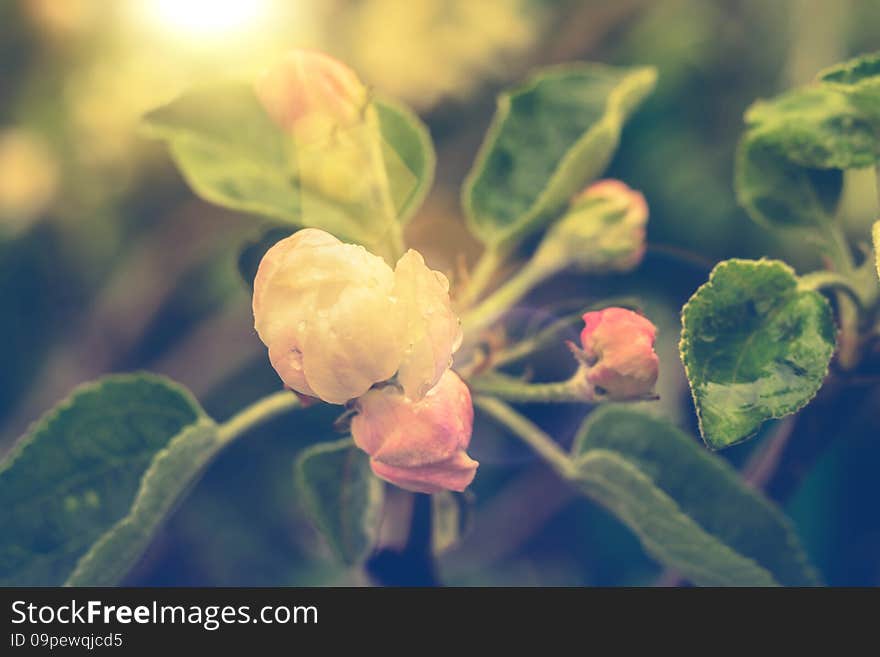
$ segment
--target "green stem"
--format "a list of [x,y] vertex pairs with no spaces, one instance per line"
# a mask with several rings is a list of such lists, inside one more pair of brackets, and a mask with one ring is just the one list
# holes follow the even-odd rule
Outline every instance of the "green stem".
[[[853,299],[839,292],[837,296],[840,328],[837,362],[845,370],[853,369],[859,360],[859,309],[862,299],[857,290]],[[836,271],[841,274],[847,279],[851,279],[856,270],[854,258],[847,239],[838,223],[832,223],[827,228],[826,253],[833,263]],[[852,284],[851,280],[845,289],[847,294],[852,294]]]
[[576,474],[573,462],[566,452],[547,434],[529,420],[502,401],[491,397],[476,395],[473,404],[510,431],[528,445],[542,458],[564,479],[569,480],[574,479]]
[[839,224],[835,222],[827,226],[827,230],[826,253],[834,264],[836,270],[844,274],[851,273],[855,268],[855,263],[849,243],[844,233]]
[[586,399],[583,388],[573,379],[560,382],[544,383],[527,383],[513,377],[498,373],[492,373],[472,379],[469,383],[472,390],[478,393],[491,395],[508,401],[526,403],[530,402],[545,403],[567,402],[584,403],[591,400]]
[[851,298],[838,292],[838,309],[840,325],[840,331],[838,355],[838,363],[843,370],[847,371],[856,367],[860,358],[859,351],[859,307]]
[[525,339],[492,355],[490,364],[494,368],[500,368],[523,360],[543,349],[560,343],[562,334],[572,330],[583,323],[582,312],[557,320],[531,337]]
[[393,268],[406,251],[406,247],[403,237],[403,232],[399,222],[395,216],[393,223],[389,226],[387,243],[391,261],[387,256],[386,259]]
[[877,195],[878,205],[880,207],[880,164],[875,165],[875,190]]
[[285,390],[267,396],[246,407],[227,421],[219,425],[218,436],[221,443],[230,442],[257,426],[285,413],[302,407],[302,401],[292,392]]
[[836,271],[820,270],[799,277],[798,287],[802,289],[818,291],[825,289],[834,289],[843,292],[849,296],[860,308],[864,309],[867,300],[862,297],[861,291],[856,285],[851,276],[840,273]]
[[477,302],[484,294],[496,273],[506,258],[506,253],[491,245],[485,249],[473,270],[462,295],[455,301],[460,309],[467,309]]
[[462,329],[465,336],[476,338],[481,331],[489,326],[504,314],[536,286],[555,272],[542,267],[535,266],[533,260],[528,263],[512,278],[476,307],[462,315]]

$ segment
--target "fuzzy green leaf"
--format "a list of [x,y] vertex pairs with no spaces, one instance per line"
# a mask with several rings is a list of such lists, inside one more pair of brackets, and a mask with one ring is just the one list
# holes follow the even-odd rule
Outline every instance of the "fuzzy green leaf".
[[822,170],[806,168],[790,160],[782,154],[768,132],[750,131],[741,141],[737,149],[735,175],[735,187],[738,202],[755,222],[769,228],[805,228],[812,229],[830,223],[842,187],[842,173],[837,170]]
[[317,444],[304,450],[297,460],[294,468],[295,480],[304,509],[337,558],[347,564],[357,563],[367,555],[373,545],[378,527],[378,515],[382,500],[383,490],[381,482],[371,473],[368,455],[355,447],[351,439],[346,438],[338,441]]
[[789,92],[769,101],[758,101],[747,110],[745,117],[746,123],[762,135],[762,140],[793,163],[804,167],[818,169],[846,169],[873,166],[880,158],[880,126],[851,103],[848,94],[825,85],[816,85]]
[[819,81],[829,87],[842,91],[850,98],[854,106],[873,121],[880,121],[880,51],[858,57],[831,67],[821,72],[818,77]]
[[681,353],[694,399],[701,432],[708,446],[718,449],[737,443],[755,434],[764,421],[794,413],[810,401],[822,385],[835,345],[835,327],[828,301],[819,292],[799,289],[794,271],[782,262],[767,260],[728,260],[717,265],[706,283],[698,289],[682,310]]
[[833,217],[841,186],[841,170],[874,166],[880,158],[880,56],[876,53],[835,67],[820,74],[818,83],[788,92],[770,100],[757,102],[746,111],[745,118],[748,128],[738,148],[735,183],[738,200],[755,221],[773,227],[814,227],[828,222]]
[[143,477],[131,510],[101,537],[79,561],[65,584],[72,586],[116,586],[145,551],[160,525],[223,445],[214,422],[206,417],[184,429],[168,443],[167,447],[158,452]]
[[[127,516],[156,454],[191,427],[210,421],[189,393],[175,384],[158,376],[140,374],[109,377],[76,389],[69,398],[45,415],[19,443],[12,455],[0,467],[0,523],[4,527],[0,547],[0,582],[4,585],[60,585],[67,580],[79,560],[97,540]],[[123,572],[119,561],[109,566],[115,577]],[[139,555],[139,548],[128,551],[127,564]]]
[[675,568],[691,581],[700,585],[815,585],[817,577],[788,521],[776,507],[757,492],[745,486],[735,470],[700,446],[690,437],[668,423],[641,412],[618,406],[601,408],[590,415],[577,436],[572,450],[582,482],[590,494],[600,500],[639,536],[647,550],[666,566]]
[[571,197],[604,170],[617,147],[623,124],[655,86],[657,72],[652,68],[620,68],[581,63],[541,70],[524,84],[500,95],[494,119],[463,189],[463,202],[471,231],[486,243],[514,242],[542,228],[558,214]]

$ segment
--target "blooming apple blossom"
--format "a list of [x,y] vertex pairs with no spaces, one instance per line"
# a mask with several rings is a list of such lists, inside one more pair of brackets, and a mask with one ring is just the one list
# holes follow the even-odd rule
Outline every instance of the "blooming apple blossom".
[[263,257],[254,282],[253,308],[257,333],[268,348],[270,361],[287,386],[300,393],[340,404],[363,395],[370,387],[396,375],[407,396],[417,401],[431,389],[451,363],[452,355],[462,341],[459,322],[450,305],[448,280],[441,273],[428,269],[419,253],[411,250],[402,256],[393,271],[384,260],[358,245],[347,244],[319,229],[304,229],[275,244]]

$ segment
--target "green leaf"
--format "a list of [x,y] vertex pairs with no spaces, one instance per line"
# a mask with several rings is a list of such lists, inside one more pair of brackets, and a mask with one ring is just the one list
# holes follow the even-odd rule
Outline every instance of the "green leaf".
[[[4,528],[0,544],[0,585],[62,585],[70,575],[79,560],[95,542],[128,514],[154,457],[186,429],[210,421],[188,392],[164,378],[144,374],[107,377],[99,382],[84,385],[38,421],[0,468],[0,523]],[[112,564],[115,574],[120,569]]]
[[747,110],[745,117],[748,128],[738,148],[735,182],[738,200],[755,221],[773,227],[818,226],[831,220],[840,193],[842,181],[840,170],[873,166],[880,160],[880,66],[877,54],[832,68],[820,75],[819,83],[791,91],[769,101],[758,101]]
[[443,491],[431,496],[432,522],[432,550],[434,555],[439,555],[457,545],[469,529],[472,518],[472,496],[467,492],[462,494]]
[[66,582],[67,586],[112,586],[118,584],[146,550],[159,526],[223,445],[218,435],[216,424],[207,417],[183,430],[169,442],[167,447],[158,452],[143,477],[130,512],[109,529],[83,556]]
[[[270,120],[249,85],[242,83],[220,83],[194,89],[146,116],[143,124],[147,134],[167,142],[173,159],[194,191],[206,200],[232,209],[272,218],[297,226],[318,227],[350,241],[369,243],[381,227],[375,225],[379,214],[342,200],[330,198],[313,188],[301,184],[295,166],[296,158],[291,138]],[[434,168],[433,148],[426,129],[411,112],[398,105],[375,100],[386,171],[399,220],[409,218],[423,198],[432,180]]]
[[735,189],[738,202],[755,222],[769,228],[814,228],[830,223],[836,203],[842,188],[842,173],[837,170],[819,170],[807,168],[793,162],[783,155],[767,132],[750,131],[742,139],[737,150],[735,170]]
[[486,243],[514,242],[542,228],[559,213],[572,196],[604,170],[617,147],[623,123],[654,88],[657,72],[652,68],[621,68],[581,63],[546,69],[538,72],[523,85],[501,95],[493,121],[463,189],[463,202],[471,231]]
[[434,180],[436,158],[432,140],[428,129],[415,113],[405,106],[386,98],[381,98],[374,101],[377,111],[385,148],[385,158],[393,198],[398,211],[398,220],[405,224],[420,207]]
[[762,141],[798,166],[817,169],[846,169],[873,166],[880,158],[880,131],[878,125],[851,103],[848,95],[841,91],[824,85],[817,85],[789,92],[769,101],[759,101],[746,110],[745,121],[762,135]]
[[238,257],[238,270],[243,280],[249,288],[253,291],[254,280],[261,261],[266,252],[279,241],[290,236],[292,232],[291,228],[273,227],[267,229],[257,238],[247,242],[243,245]]
[[644,413],[618,406],[608,406],[592,413],[579,431],[572,450],[579,476],[588,493],[600,500],[638,535],[646,549],[662,563],[679,571],[697,585],[785,585],[798,586],[818,584],[817,577],[788,521],[776,507],[757,492],[745,486],[736,472],[725,462],[703,449],[689,436],[667,423]]
[[821,72],[817,78],[825,85],[839,90],[846,94],[858,109],[874,121],[880,121],[880,51],[854,58],[848,61],[831,67]]
[[[193,89],[172,102],[149,113],[144,119],[146,134],[167,142],[171,154],[182,174],[195,192],[210,202],[237,210],[270,217],[295,224],[299,223],[300,189],[290,174],[285,139],[263,109],[248,85],[225,83]],[[331,215],[330,224],[347,221],[346,217]]]
[[794,271],[783,262],[767,260],[728,260],[717,265],[706,283],[697,290],[682,310],[683,325],[680,349],[696,407],[701,433],[708,446],[716,450],[737,443],[755,434],[764,421],[794,413],[810,401],[821,386],[835,348],[835,327],[828,301],[819,292],[799,289]]
[[346,564],[354,564],[366,557],[373,545],[378,528],[378,521],[383,495],[382,483],[371,473],[368,455],[355,447],[351,439],[346,438],[338,441],[317,444],[303,451],[295,463],[295,479],[304,509],[337,558]]

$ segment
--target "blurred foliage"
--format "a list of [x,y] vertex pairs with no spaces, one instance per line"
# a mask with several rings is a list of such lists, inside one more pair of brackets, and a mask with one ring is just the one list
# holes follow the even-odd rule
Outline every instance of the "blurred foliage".
[[[97,1],[18,0],[0,3],[0,363],[0,447],[4,452],[27,425],[76,384],[108,371],[146,368],[168,373],[195,391],[208,412],[219,420],[279,385],[251,329],[248,292],[237,278],[235,254],[238,244],[261,233],[252,223],[194,199],[161,149],[138,135],[138,118],[196,80],[250,76],[282,50],[295,45],[320,47],[349,61],[378,90],[416,106],[432,133],[438,150],[438,185],[407,230],[414,245],[451,272],[459,252],[476,252],[453,199],[491,118],[495,94],[535,66],[579,59],[623,66],[657,66],[658,90],[633,117],[608,173],[644,192],[651,209],[648,256],[639,271],[612,280],[565,276],[535,292],[545,305],[558,299],[560,312],[617,294],[637,294],[660,328],[662,410],[694,433],[695,420],[676,353],[678,309],[719,259],[730,256],[783,258],[799,270],[816,263],[807,245],[783,241],[751,224],[732,194],[734,155],[748,105],[810,79],[820,68],[860,52],[880,49],[880,0],[727,0],[713,4],[695,0],[505,0],[500,2],[345,0],[252,3],[264,11],[238,33],[194,36],[158,21],[151,0]],[[332,564],[298,505],[291,470],[303,446],[338,437],[330,428],[335,413],[325,408],[273,422],[222,452],[128,580],[132,584],[251,585],[362,583],[357,575]],[[473,584],[650,584],[661,575],[631,534],[609,516],[555,483],[524,448],[489,429],[475,438],[472,455],[483,464],[474,488],[474,528],[438,565],[440,581]],[[843,416],[847,422],[793,436],[769,494],[789,510],[809,552],[830,584],[880,584],[880,517],[872,502],[880,494],[877,381],[867,380],[845,393],[846,408],[816,400],[816,428]],[[864,236],[877,208],[871,176],[847,175],[841,213],[851,235]],[[526,408],[531,418],[566,445],[582,419],[575,409]],[[759,439],[723,454],[739,467],[764,448],[776,426],[769,426]],[[375,578],[406,582],[409,561],[393,551]],[[562,349],[534,365],[536,378],[568,361]],[[521,309],[524,322],[535,321],[527,300]]]

